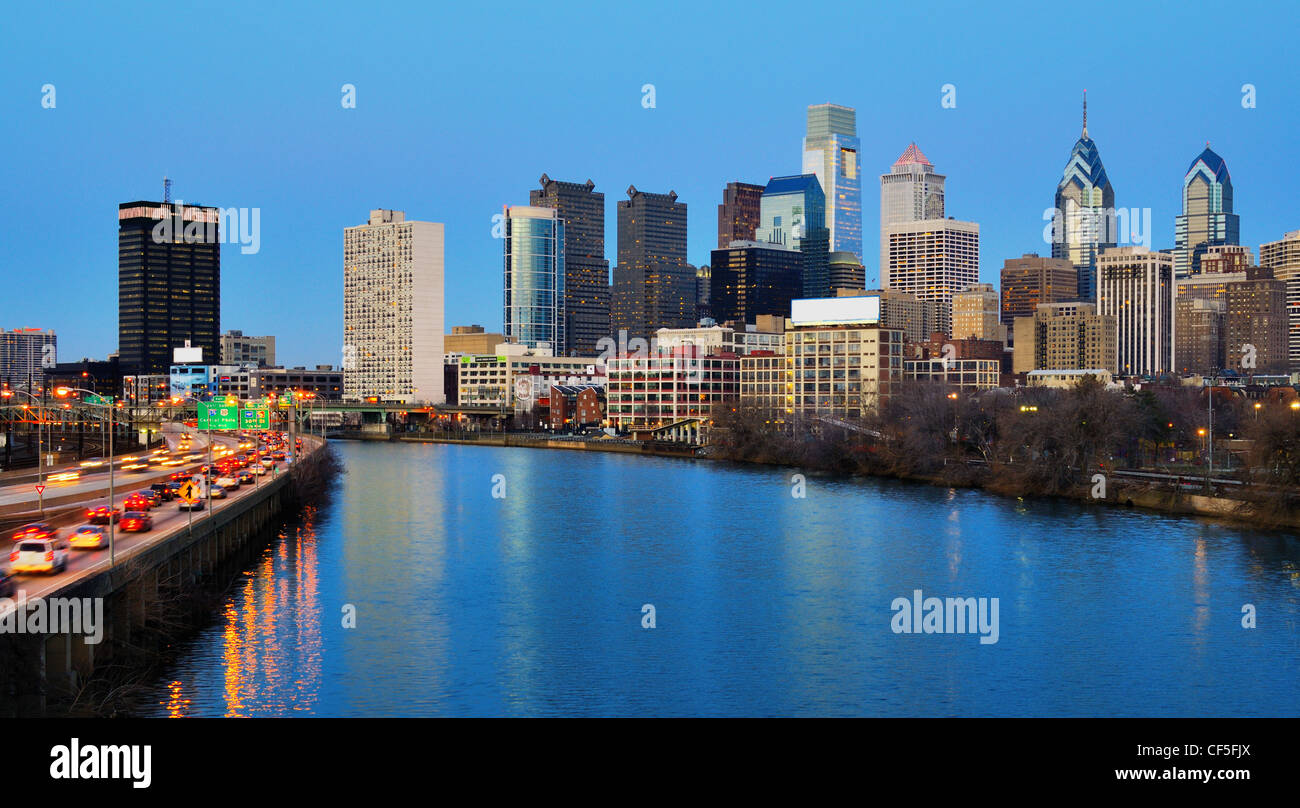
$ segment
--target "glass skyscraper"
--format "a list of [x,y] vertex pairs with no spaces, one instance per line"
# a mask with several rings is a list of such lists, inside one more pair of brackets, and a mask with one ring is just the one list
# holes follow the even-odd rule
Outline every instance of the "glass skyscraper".
[[829,233],[825,223],[827,212],[826,198],[815,174],[806,174],[773,178],[768,184],[761,199],[759,223],[755,234],[756,241],[783,245],[803,252],[803,296],[808,297],[826,297],[830,295],[829,274]]
[[825,225],[828,231],[829,251],[849,252],[861,258],[862,254],[860,169],[858,160],[860,145],[856,132],[856,114],[854,108],[830,104],[808,106],[807,135],[804,139],[803,174],[815,174],[824,194],[826,210]]
[[1088,136],[1085,94],[1082,133],[1072,150],[1054,198],[1054,217],[1052,221],[1052,257],[1068,259],[1078,272],[1078,295],[1081,300],[1095,302],[1097,294],[1097,259],[1103,250],[1116,245],[1114,226],[1114,194],[1095,144]]
[[1182,213],[1176,217],[1175,248],[1175,272],[1178,277],[1200,274],[1202,257],[1211,245],[1239,245],[1239,216],[1233,213],[1233,190],[1229,172],[1223,159],[1209,148],[1207,142],[1207,147],[1191,164],[1183,180]]
[[559,356],[565,347],[565,225],[556,209],[532,206],[514,206],[506,208],[504,243],[504,335],[534,349],[541,343],[547,344]]

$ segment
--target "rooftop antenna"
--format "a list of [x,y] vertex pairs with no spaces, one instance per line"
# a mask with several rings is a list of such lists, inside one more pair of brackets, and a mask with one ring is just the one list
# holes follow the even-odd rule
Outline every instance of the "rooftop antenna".
[[170,204],[171,200],[171,180],[165,176],[164,179],[164,195],[163,200],[164,204]]
[[1083,123],[1082,134],[1083,138],[1087,139],[1087,112],[1086,89],[1083,90]]

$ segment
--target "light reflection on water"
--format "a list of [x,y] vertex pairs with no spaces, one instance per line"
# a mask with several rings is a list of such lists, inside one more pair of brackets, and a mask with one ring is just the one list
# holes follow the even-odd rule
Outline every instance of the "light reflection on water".
[[[216,624],[204,630],[157,683],[154,715],[1300,715],[1299,679],[1300,547],[1294,538],[1149,513],[997,497],[890,481],[808,476],[806,499],[790,497],[790,470],[583,452],[455,446],[340,443],[347,470],[332,500],[287,529],[233,590]],[[1001,603],[1000,642],[982,646],[974,635],[896,635],[890,631],[890,602],[917,589],[937,597],[998,597]],[[656,605],[657,629],[640,628],[643,603]],[[1241,607],[1256,606],[1258,628],[1241,628]],[[504,500],[490,495],[497,473],[507,480]],[[342,627],[344,605],[356,608],[356,628]]]

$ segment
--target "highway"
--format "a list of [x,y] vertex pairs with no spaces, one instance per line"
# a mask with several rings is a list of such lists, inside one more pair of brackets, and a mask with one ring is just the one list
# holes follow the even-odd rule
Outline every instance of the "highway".
[[[52,574],[14,574],[15,598],[20,590],[28,600],[49,595],[74,581],[108,567],[110,563],[110,550],[106,547],[99,550],[71,549],[67,570]],[[114,527],[113,554],[118,565],[143,548],[162,542],[188,528],[191,512],[178,510],[178,501],[163,501],[149,512],[153,519],[152,531],[140,533],[126,533]],[[78,525],[85,524],[84,508],[107,504],[107,472],[90,475],[70,488],[69,493],[84,490],[88,497],[74,511],[56,517],[50,516],[43,520],[57,527],[59,536],[67,538]],[[192,512],[194,525],[227,507],[287,470],[288,461],[277,462],[266,476],[255,477],[255,484],[247,484],[227,493],[227,498],[205,501],[205,510]],[[149,487],[134,481],[155,476],[152,472],[147,475],[116,475],[114,500],[118,509],[129,494]],[[20,486],[26,493],[10,491],[11,485],[0,489],[0,504],[15,496],[24,496],[35,507],[35,498],[28,482]],[[234,436],[214,436],[214,447],[223,444],[236,449],[240,440]],[[183,469],[196,471],[206,460],[206,447],[203,448],[204,460],[164,470],[168,473]],[[304,451],[315,449],[315,442],[304,437]],[[9,542],[9,533],[1,540]],[[8,568],[7,554],[3,561]]]

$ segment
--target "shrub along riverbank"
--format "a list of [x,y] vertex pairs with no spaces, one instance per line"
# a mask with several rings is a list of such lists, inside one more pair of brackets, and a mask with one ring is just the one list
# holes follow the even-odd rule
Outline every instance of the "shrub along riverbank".
[[[770,413],[738,407],[715,413],[709,456],[718,459],[777,464],[837,473],[897,477],[950,486],[979,487],[1000,494],[1020,496],[1060,496],[1205,514],[1246,521],[1261,528],[1300,525],[1300,414],[1284,399],[1249,402],[1223,389],[1173,387],[1109,390],[1089,376],[1069,390],[1038,388],[961,392],[931,384],[904,384],[870,417],[851,422],[812,420],[785,422]],[[1173,475],[1174,480],[1142,479],[1114,475],[1119,470]],[[1213,396],[1214,473],[1207,475],[1210,429],[1210,396]],[[1205,482],[1208,476],[1235,484]]]

